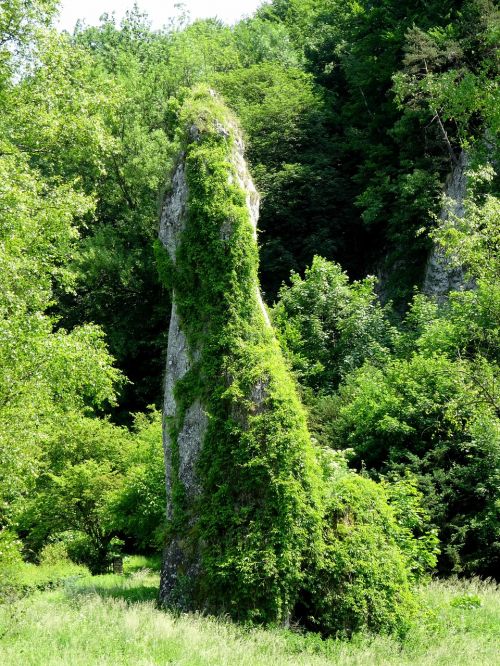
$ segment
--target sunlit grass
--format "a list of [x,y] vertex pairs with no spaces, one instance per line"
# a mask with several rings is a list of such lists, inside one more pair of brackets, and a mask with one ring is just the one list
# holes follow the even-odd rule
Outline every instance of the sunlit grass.
[[318,636],[279,629],[244,628],[225,620],[193,615],[175,616],[157,609],[155,602],[158,586],[158,572],[151,567],[139,568],[139,560],[125,562],[125,575],[86,576],[69,578],[57,589],[37,592],[10,605],[0,606],[0,664],[11,666],[46,666],[66,664],[70,666],[151,666],[173,664],[188,666],[248,665],[257,666],[343,664],[372,665],[413,665],[492,666],[498,663],[498,647],[500,640],[500,593],[495,585],[477,581],[435,581],[421,590],[428,610],[402,643],[392,637],[357,635],[350,641],[322,641]]
[[26,563],[21,567],[14,570],[11,576],[12,583],[17,587],[27,591],[37,589],[42,589],[58,585],[61,581],[69,579],[88,578],[90,573],[87,568],[67,561],[42,566]]
[[123,563],[124,573],[131,573],[148,569],[159,573],[161,565],[161,556],[128,555],[124,557]]

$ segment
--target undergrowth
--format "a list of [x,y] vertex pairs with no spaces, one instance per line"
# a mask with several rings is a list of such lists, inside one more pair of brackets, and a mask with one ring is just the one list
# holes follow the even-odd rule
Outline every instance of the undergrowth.
[[[426,611],[404,639],[358,632],[349,640],[322,640],[318,634],[282,629],[267,629],[233,624],[227,620],[193,614],[172,614],[157,609],[155,601],[146,595],[149,588],[158,589],[158,573],[148,568],[124,575],[84,576],[53,590],[39,591],[17,601],[14,607],[0,604],[0,663],[12,666],[161,666],[168,663],[180,666],[286,666],[322,666],[328,664],[371,666],[378,664],[386,666],[491,666],[498,662],[497,646],[500,639],[500,592],[496,585],[479,581],[434,581],[420,590]],[[463,601],[474,598],[473,604]]]

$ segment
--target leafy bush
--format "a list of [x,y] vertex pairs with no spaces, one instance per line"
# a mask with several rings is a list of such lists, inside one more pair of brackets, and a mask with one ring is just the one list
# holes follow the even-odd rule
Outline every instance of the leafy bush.
[[281,344],[301,384],[317,391],[328,392],[336,388],[341,378],[368,359],[376,363],[382,362],[388,353],[395,333],[388,321],[386,310],[380,306],[374,290],[375,278],[367,278],[363,281],[350,283],[347,275],[339,265],[316,256],[303,277],[296,273],[291,273],[291,286],[282,286],[279,295],[279,300],[272,311],[273,323],[277,328]]
[[4,530],[0,532],[0,602],[14,603],[20,597],[37,589],[44,589],[53,587],[70,578],[84,574],[88,574],[89,570],[70,561],[65,544],[61,542],[55,542],[47,545],[42,551],[39,566],[24,562],[21,555],[21,541],[11,532]]
[[390,505],[394,513],[398,526],[396,537],[398,544],[408,560],[412,578],[416,581],[420,581],[435,569],[440,551],[439,541],[436,528],[431,526],[431,517],[428,511],[423,508],[425,498],[418,486],[418,479],[407,471],[403,477],[396,477],[391,483],[386,479],[382,479],[382,487],[386,493]]
[[418,478],[419,486],[425,497],[425,504],[444,544],[439,566],[443,572],[479,571],[484,575],[492,575],[497,570],[498,552],[495,547],[500,532],[496,515],[497,489],[500,452],[498,421],[491,409],[481,398],[473,384],[467,364],[454,362],[442,355],[414,354],[410,360],[391,359],[384,371],[368,364],[352,375],[341,389],[342,401],[334,427],[337,440],[353,448],[356,454],[353,462],[383,473],[393,472],[402,476],[409,469]]
[[21,543],[14,533],[4,529],[0,531],[0,602],[3,597],[7,595],[7,591],[11,588],[15,581],[16,576],[23,564],[21,553]]
[[106,572],[110,566],[114,558],[121,555],[123,547],[123,540],[112,536],[100,547],[98,543],[87,534],[83,532],[76,532],[67,532],[60,535],[68,556],[70,560],[76,564],[83,565],[89,568],[93,575]]
[[135,414],[134,427],[128,452],[123,454],[126,468],[122,484],[111,500],[111,510],[115,529],[135,548],[142,552],[155,550],[160,552],[164,537],[166,521],[165,468],[162,438],[162,423],[161,412],[152,410],[149,414]]
[[40,566],[48,566],[55,565],[69,561],[68,551],[65,543],[62,540],[46,544],[40,554]]
[[324,548],[318,564],[309,570],[308,585],[298,610],[303,615],[308,626],[327,635],[349,635],[358,630],[405,634],[419,606],[412,588],[416,543],[412,548],[407,545],[416,538],[398,524],[396,513],[389,503],[385,487],[337,465],[330,466],[323,529]]

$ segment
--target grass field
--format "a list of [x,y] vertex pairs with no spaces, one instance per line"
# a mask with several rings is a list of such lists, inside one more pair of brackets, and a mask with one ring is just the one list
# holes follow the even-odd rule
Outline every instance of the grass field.
[[147,566],[149,561],[132,557],[126,564],[124,576],[106,575],[93,577],[74,572],[53,589],[33,591],[0,607],[0,665],[5,666],[50,666],[57,665],[80,666],[161,666],[171,664],[186,666],[252,666],[271,665],[312,666],[328,664],[351,665],[405,665],[494,666],[500,663],[500,590],[494,585],[478,581],[434,581],[422,590],[427,608],[425,615],[402,642],[390,637],[357,635],[350,641],[321,640],[318,636],[280,629],[243,628],[224,620],[194,615],[175,616],[157,609],[155,603],[158,586],[158,573]]

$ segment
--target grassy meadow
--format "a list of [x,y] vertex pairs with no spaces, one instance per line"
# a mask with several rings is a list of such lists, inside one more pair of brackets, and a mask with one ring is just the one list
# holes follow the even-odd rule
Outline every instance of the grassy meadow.
[[403,640],[385,636],[356,635],[350,640],[321,640],[316,634],[304,634],[295,630],[253,628],[238,626],[228,621],[193,614],[177,616],[157,609],[156,600],[159,580],[157,562],[136,557],[126,560],[123,576],[111,574],[91,577],[83,568],[57,569],[58,581],[48,581],[50,574],[31,566],[25,571],[22,591],[0,606],[0,664],[7,666],[161,666],[171,664],[186,666],[263,665],[318,666],[327,664],[386,665],[443,665],[492,666],[499,663],[500,627],[500,592],[494,584],[478,581],[434,581],[420,590],[425,600],[426,612]]

